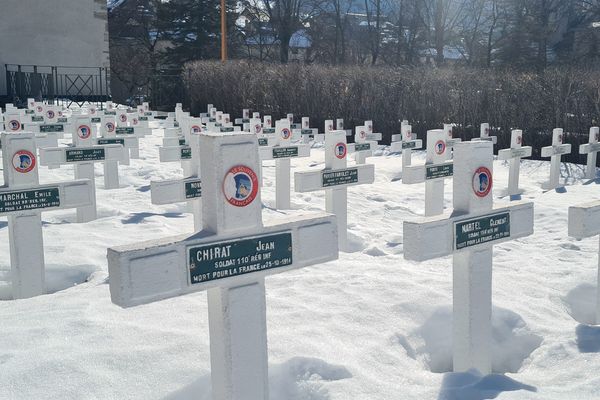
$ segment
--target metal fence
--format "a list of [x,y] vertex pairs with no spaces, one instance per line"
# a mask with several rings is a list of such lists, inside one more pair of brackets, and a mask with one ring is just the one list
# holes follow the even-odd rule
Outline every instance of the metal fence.
[[68,106],[74,103],[81,105],[86,102],[95,103],[100,103],[110,99],[110,73],[107,68],[99,67],[72,67],[5,64],[7,101],[22,105],[26,102],[27,98],[34,98]]

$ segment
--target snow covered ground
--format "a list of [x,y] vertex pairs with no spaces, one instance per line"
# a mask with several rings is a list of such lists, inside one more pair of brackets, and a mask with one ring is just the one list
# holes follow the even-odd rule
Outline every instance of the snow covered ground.
[[[401,171],[401,157],[384,153],[367,160],[376,166],[376,184],[349,189],[349,232],[353,253],[341,253],[339,260],[270,277],[266,280],[271,398],[280,400],[415,399],[462,400],[499,399],[600,399],[600,327],[592,325],[596,287],[598,239],[575,240],[567,236],[567,206],[600,199],[599,181],[583,182],[581,166],[566,165],[570,186],[563,192],[543,192],[540,187],[549,174],[548,162],[523,161],[521,179],[525,200],[535,201],[535,235],[495,246],[493,291],[494,323],[493,375],[482,377],[474,373],[453,374],[451,370],[451,257],[418,263],[403,260],[402,221],[422,216],[424,205],[424,185],[404,185],[397,179]],[[181,177],[179,163],[159,164],[157,154],[163,132],[156,130],[153,136],[141,140],[141,159],[121,168],[121,189],[104,191],[101,164],[96,165],[99,220],[76,225],[74,209],[43,213],[48,288],[51,294],[18,301],[10,300],[8,231],[5,219],[0,220],[0,399],[170,399],[210,399],[210,371],[208,321],[205,293],[198,293],[125,310],[111,304],[107,282],[106,247],[193,231],[193,219],[184,205],[155,206],[150,203],[149,181]],[[274,210],[274,164],[264,163],[264,218],[276,218],[283,212]],[[292,193],[292,204],[295,209],[324,210],[324,193],[306,194]],[[323,166],[323,150],[314,148],[311,157],[292,161],[293,171]],[[40,169],[41,182],[73,179],[73,168]],[[495,194],[506,186],[508,167],[504,162],[495,161]],[[446,182],[446,206],[451,207],[451,181]],[[424,162],[424,153],[417,152],[413,162]]]

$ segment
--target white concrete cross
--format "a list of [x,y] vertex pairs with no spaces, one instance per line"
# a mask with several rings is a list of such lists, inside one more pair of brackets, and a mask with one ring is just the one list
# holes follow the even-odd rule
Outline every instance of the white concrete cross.
[[310,117],[302,117],[300,127],[296,128],[297,129],[292,128],[293,137],[301,138],[302,142],[306,144],[310,142],[311,138],[314,139],[318,133],[318,128],[310,128]]
[[462,141],[462,139],[453,137],[453,130],[454,124],[443,124],[443,129],[446,133],[447,134],[446,145],[450,148],[448,149],[452,149],[456,143],[458,143]]
[[507,206],[494,207],[492,194],[493,146],[492,141],[474,141],[455,144],[455,167],[453,183],[453,211],[440,216],[423,218],[419,221],[405,221],[403,226],[404,248],[404,257],[409,260],[421,261],[453,255],[453,368],[455,372],[463,372],[473,368],[485,375],[491,373],[491,321],[492,299],[492,247],[496,244],[533,234],[533,203],[517,202]]
[[[105,163],[104,168],[105,189],[119,188],[119,179],[118,168],[114,168],[116,163],[127,159],[128,154],[122,144],[114,144],[98,145],[88,116],[82,115],[74,119],[73,146],[69,147],[40,148],[40,165],[55,167],[75,164],[75,179],[87,179],[93,183],[92,203],[85,206],[77,207],[77,222],[88,222],[97,219],[94,163],[99,162]],[[115,164],[106,164],[106,161],[113,161]]]
[[324,129],[323,133],[318,133],[314,135],[314,141],[318,143],[324,143],[326,134],[335,130],[344,131],[346,134],[346,136],[350,136],[352,133],[351,129],[348,131],[344,130],[344,119],[340,118],[336,120],[335,125],[333,120],[324,120]]
[[355,129],[355,134],[354,138],[355,144],[354,148],[355,156],[355,160],[356,164],[365,164],[367,157],[371,157],[373,154],[373,150],[377,148],[378,142],[382,138],[380,133],[374,133],[365,126],[356,126]]
[[129,158],[134,159],[139,159],[139,139],[145,137],[149,130],[148,128],[144,128],[131,126],[117,126],[112,134],[108,133],[103,137],[106,138],[116,137],[119,138],[129,138],[130,140],[126,142],[126,148],[129,154]]
[[8,217],[8,227],[10,246],[12,289],[14,299],[36,296],[45,293],[45,275],[41,212],[58,209],[64,209],[90,205],[94,203],[93,184],[88,180],[79,180],[39,185],[38,164],[33,133],[21,132],[19,133],[2,133],[1,138],[3,161],[4,185],[0,189],[0,215]]
[[398,152],[402,152],[402,169],[403,171],[412,164],[412,150],[422,149],[422,140],[418,139],[413,139],[412,126],[408,124],[401,124],[401,135],[396,134],[392,135],[392,140],[390,148],[390,151],[394,153]]
[[427,132],[427,149],[425,165],[415,165],[407,166],[403,169],[402,176],[402,182],[406,184],[416,184],[425,182],[425,216],[432,216],[442,214],[444,206],[444,179],[452,177],[454,168],[453,163],[449,158],[450,151],[446,143],[447,134],[442,130],[439,129],[435,130],[431,130]]
[[347,190],[349,186],[365,184],[370,184],[374,182],[374,165],[368,164],[357,165],[347,168],[347,162],[348,146],[346,142],[346,132],[342,130],[329,131],[325,138],[325,169],[300,172],[294,173],[294,184],[296,192],[309,192],[325,190],[326,194],[326,211],[337,216],[339,249],[347,252]]
[[542,147],[541,152],[541,157],[551,157],[550,174],[549,181],[544,183],[541,187],[545,190],[552,190],[560,187],[559,178],[560,180],[560,173],[561,159],[562,155],[571,153],[571,144],[563,144],[564,137],[562,128],[557,128],[553,129],[552,142],[551,146]]
[[[569,207],[568,214],[568,235],[577,239],[582,239],[600,235],[600,201],[596,201],[576,206]],[[597,289],[596,298],[596,304],[595,323],[600,325],[600,290]],[[597,288],[600,287],[600,253],[599,251],[597,279]]]
[[491,141],[494,145],[497,144],[497,136],[490,136],[490,130],[489,123],[482,123],[480,127],[480,137],[478,138],[474,138],[471,140],[482,140]]
[[268,366],[266,324],[266,305],[264,280],[266,276],[336,259],[338,255],[335,217],[323,214],[307,214],[289,215],[281,222],[262,223],[260,190],[256,173],[259,163],[257,139],[252,133],[227,134],[219,133],[207,133],[200,136],[201,164],[203,191],[203,230],[193,235],[184,235],[108,249],[109,282],[112,301],[121,307],[129,307],[195,292],[208,290],[208,301],[211,365],[212,395],[215,400],[268,400]]
[[304,157],[310,156],[310,146],[305,144],[292,144],[292,131],[290,125],[289,120],[281,120],[276,122],[275,137],[276,145],[272,146],[259,146],[259,153],[261,161],[270,160],[275,160],[276,166],[276,209],[283,210],[291,208],[291,198],[290,194],[291,190],[290,183],[291,158]]
[[250,123],[250,110],[248,109],[243,109],[242,114],[242,118],[236,118],[234,122],[237,125],[243,126]]
[[193,158],[193,154],[192,149],[188,143],[184,145],[163,147],[159,147],[159,162],[171,162],[180,161],[182,165],[184,176],[190,176],[194,174],[194,167],[196,161]]
[[201,230],[202,226],[202,218],[201,199],[202,193],[200,176],[192,176],[181,179],[175,179],[159,181],[151,181],[151,202],[158,205],[184,202],[188,202],[194,216],[194,231],[197,232]]
[[509,160],[509,174],[508,187],[506,193],[507,196],[515,196],[523,193],[523,190],[519,188],[519,174],[521,158],[531,157],[532,153],[532,146],[522,146],[523,140],[523,134],[522,130],[513,130],[511,133],[511,148],[498,151],[498,160]]
[[587,154],[587,162],[586,167],[585,178],[590,179],[596,179],[596,166],[597,154],[600,150],[600,127],[591,127],[589,133],[589,140],[588,144],[584,144],[580,145],[579,150],[579,154]]

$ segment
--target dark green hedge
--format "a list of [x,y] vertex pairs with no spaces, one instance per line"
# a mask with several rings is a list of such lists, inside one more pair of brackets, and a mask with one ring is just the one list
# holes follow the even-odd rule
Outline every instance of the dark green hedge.
[[[391,134],[398,133],[401,119],[409,120],[418,136],[423,138],[427,129],[441,128],[443,123],[456,123],[455,136],[469,139],[474,135],[478,135],[480,122],[489,122],[499,137],[499,148],[508,147],[511,129],[523,129],[526,144],[534,146],[534,158],[539,155],[539,147],[550,144],[552,128],[563,127],[567,133],[567,140],[575,146],[587,141],[589,127],[598,124],[600,113],[600,70],[564,68],[550,68],[542,74],[507,70],[485,69],[415,67],[409,68],[303,65],[292,64],[286,65],[234,61],[225,63],[201,61],[187,64],[184,75],[194,113],[204,112],[207,103],[212,103],[236,117],[240,117],[243,107],[279,118],[293,112],[297,117],[310,116],[312,127],[322,128],[324,119],[344,118],[346,127],[352,127],[367,119],[373,119],[375,130],[384,133],[384,142],[388,142]],[[583,161],[583,156],[571,155],[570,161]]]

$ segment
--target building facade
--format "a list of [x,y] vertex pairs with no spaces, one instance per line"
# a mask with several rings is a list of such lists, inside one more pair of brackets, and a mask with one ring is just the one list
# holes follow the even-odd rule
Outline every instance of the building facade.
[[0,97],[15,96],[15,90],[21,90],[18,94],[24,94],[23,90],[30,92],[31,97],[44,98],[47,94],[58,96],[82,96],[98,94],[107,95],[106,91],[109,73],[109,44],[106,0],[55,0],[51,1],[29,0],[2,0],[2,10],[0,19]]

